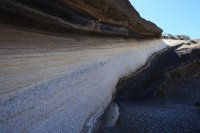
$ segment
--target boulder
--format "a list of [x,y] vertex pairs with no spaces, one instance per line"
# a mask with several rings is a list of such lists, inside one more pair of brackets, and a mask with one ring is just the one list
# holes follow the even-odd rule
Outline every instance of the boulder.
[[169,39],[176,39],[176,37],[170,34],[168,36]]
[[190,40],[189,40],[185,42],[184,45],[191,45],[192,44]]
[[197,44],[198,42],[194,40],[190,40],[191,43],[193,44]]
[[114,127],[118,119],[119,115],[119,108],[117,104],[116,103],[112,103],[108,109],[105,116],[105,127]]

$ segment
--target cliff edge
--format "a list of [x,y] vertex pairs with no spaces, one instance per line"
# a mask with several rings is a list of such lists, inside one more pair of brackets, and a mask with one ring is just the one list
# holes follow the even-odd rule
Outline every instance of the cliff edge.
[[138,12],[134,8],[128,0],[0,0],[0,22],[4,24],[10,24],[16,26],[38,30],[47,32],[66,33],[85,33],[92,34],[94,33],[104,35],[110,35],[129,36],[137,38],[145,38],[160,37],[162,32],[161,29],[151,22],[141,18]]

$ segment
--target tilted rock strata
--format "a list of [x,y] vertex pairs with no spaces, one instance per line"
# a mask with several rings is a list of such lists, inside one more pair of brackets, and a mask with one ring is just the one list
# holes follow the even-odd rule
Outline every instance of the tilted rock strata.
[[118,95],[116,99],[119,100],[132,100],[140,100],[144,99],[147,100],[153,97],[157,91],[165,85],[165,81],[167,80],[167,73],[175,69],[191,63],[196,61],[199,62],[200,60],[200,47],[199,42],[198,44],[184,45],[179,45],[169,48],[162,52],[159,52],[151,57],[149,59],[145,65],[137,71],[132,74],[129,76],[125,77],[118,83],[117,88],[118,90],[117,95]]
[[117,87],[118,92],[114,100],[119,106],[120,114],[118,122],[114,127],[110,128],[106,128],[101,127],[97,129],[99,133],[104,133],[113,132],[117,133],[126,132],[124,133],[133,132],[162,132],[164,128],[165,132],[180,132],[184,133],[189,132],[199,132],[200,122],[200,115],[199,111],[200,101],[200,88],[199,90],[200,82],[200,45],[196,44],[186,45],[183,42],[183,45],[179,45],[168,48],[163,51],[157,53],[149,59],[145,65],[130,75],[120,80]]
[[8,24],[42,30],[47,31],[52,31],[62,33],[73,33],[71,32],[80,33],[94,33],[116,35],[133,36],[138,38],[155,37],[160,37],[162,30],[152,23],[140,17],[139,13],[132,6],[128,0],[119,0],[115,1],[111,0],[74,0],[2,0],[0,3],[0,12],[1,10],[0,18],[1,16],[0,22]]
[[107,107],[111,101],[113,92],[115,91],[115,87],[119,79],[136,70],[145,63],[150,55],[168,46],[161,40],[153,40],[137,41],[133,39],[108,38],[102,37],[92,37],[73,35],[65,37],[47,36],[47,35],[8,29],[1,30],[0,41],[0,63],[0,112],[0,128],[1,132],[55,132],[66,132],[70,133],[81,132],[81,130],[92,130],[93,126],[97,119]]

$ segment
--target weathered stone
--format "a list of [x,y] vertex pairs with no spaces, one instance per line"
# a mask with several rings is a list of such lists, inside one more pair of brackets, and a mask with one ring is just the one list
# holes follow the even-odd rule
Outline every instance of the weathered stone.
[[34,29],[47,32],[70,33],[76,33],[89,34],[94,33],[104,35],[114,35],[133,36],[138,38],[155,37],[160,37],[162,30],[152,23],[140,17],[139,13],[133,7],[128,0],[120,0],[116,1],[112,0],[107,1],[107,0],[51,0],[2,0],[0,3],[0,21],[5,24],[11,24],[17,26]]
[[198,42],[194,40],[190,40],[190,42],[194,44],[198,43]]
[[147,61],[148,57],[154,53],[162,50],[170,45],[175,45],[180,43],[180,41],[175,42],[171,41],[167,42],[160,39],[139,41],[131,38],[96,37],[76,35],[67,35],[63,37],[57,36],[52,36],[41,34],[16,30],[8,28],[0,28],[0,68],[0,96],[0,126],[1,132],[20,132],[24,131],[36,133],[39,132],[61,132],[75,133],[80,132],[84,129],[89,129],[85,131],[92,131],[96,121],[110,103],[117,83],[120,78],[135,71],[143,65]]
[[105,122],[105,127],[114,127],[118,119],[119,115],[119,108],[117,104],[116,103],[112,103],[108,109],[106,113]]
[[118,83],[118,90],[119,90],[117,99],[120,100],[133,100],[147,99],[153,96],[155,91],[157,87],[158,89],[164,82],[167,78],[165,74],[166,73],[171,70],[181,66],[186,63],[191,62],[194,60],[199,60],[200,58],[200,47],[196,44],[190,44],[192,45],[187,45],[177,46],[170,48],[165,51],[158,54],[156,56],[152,56],[149,60],[147,64],[139,70],[137,70],[141,73],[134,73],[133,76],[128,76],[130,77],[125,78]]

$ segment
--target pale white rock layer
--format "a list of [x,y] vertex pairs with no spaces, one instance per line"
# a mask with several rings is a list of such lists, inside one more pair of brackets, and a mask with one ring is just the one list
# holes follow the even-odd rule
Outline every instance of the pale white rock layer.
[[104,126],[107,127],[114,127],[118,119],[119,115],[119,108],[117,104],[115,103],[111,103],[111,104],[107,110],[105,112],[105,122]]
[[100,38],[67,35],[64,37],[51,36],[4,28],[0,28],[0,33],[0,118],[0,132],[60,132],[77,133],[82,131],[84,126],[88,125],[88,131],[92,130],[93,125],[98,117],[102,114],[111,101],[113,92],[115,91],[115,87],[119,79],[135,71],[142,66],[153,53],[160,51],[170,45],[180,44],[180,42],[156,40],[137,41],[133,39]]

